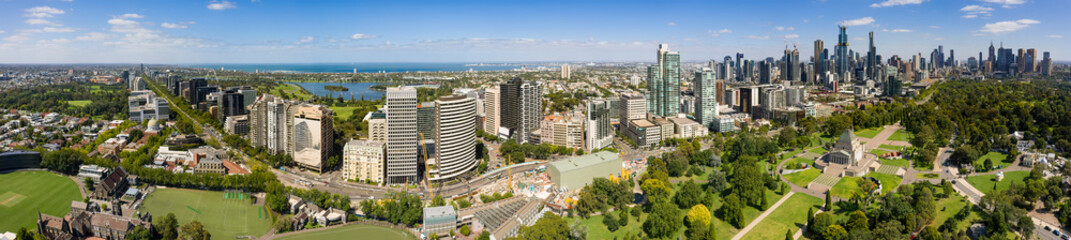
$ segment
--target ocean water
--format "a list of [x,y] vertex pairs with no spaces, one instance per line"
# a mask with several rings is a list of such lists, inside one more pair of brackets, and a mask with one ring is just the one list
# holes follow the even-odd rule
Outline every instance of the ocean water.
[[198,64],[186,65],[186,67],[218,69],[222,68],[226,70],[235,70],[249,72],[284,72],[307,73],[336,73],[353,72],[355,68],[357,72],[434,72],[445,71],[450,72],[474,70],[475,71],[496,71],[518,69],[522,67],[519,65],[503,65],[481,66],[477,63],[300,63],[298,64]]
[[[346,100],[350,99],[351,95],[355,99],[359,100],[363,98],[367,100],[378,99],[382,98],[384,92],[371,89],[368,88],[380,83],[338,83],[316,82],[287,82],[301,87],[315,95],[320,96],[324,96],[341,97]],[[330,91],[323,88],[328,85],[341,86],[348,88],[349,91],[344,92]]]

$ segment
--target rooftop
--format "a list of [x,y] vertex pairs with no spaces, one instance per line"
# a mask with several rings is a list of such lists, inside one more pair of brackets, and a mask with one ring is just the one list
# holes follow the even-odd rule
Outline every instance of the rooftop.
[[607,151],[601,151],[595,153],[573,157],[562,160],[548,163],[553,167],[562,172],[565,172],[598,164],[607,161],[616,160],[620,157],[615,153]]

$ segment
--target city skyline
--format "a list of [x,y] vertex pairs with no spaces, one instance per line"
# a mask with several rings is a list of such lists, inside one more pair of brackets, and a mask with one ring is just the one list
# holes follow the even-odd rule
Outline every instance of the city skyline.
[[[650,47],[664,42],[680,53],[682,62],[704,61],[742,52],[751,60],[778,56],[795,42],[802,53],[800,62],[809,62],[812,43],[817,39],[836,44],[837,25],[846,25],[850,50],[867,53],[867,32],[874,31],[879,54],[886,58],[928,52],[940,44],[969,56],[986,49],[991,41],[1012,48],[1031,48],[1051,52],[1055,60],[1070,60],[1071,47],[1059,43],[1071,32],[1058,23],[1071,21],[1071,17],[1058,13],[1071,7],[1071,2],[1056,1],[992,0],[935,1],[913,0],[849,1],[831,0],[776,2],[613,2],[542,2],[538,4],[489,2],[442,3],[417,1],[401,2],[356,2],[306,3],[261,1],[129,2],[94,2],[76,1],[10,2],[0,15],[0,52],[0,63],[309,63],[332,62],[489,62],[518,61],[650,61]],[[675,14],[653,14],[652,8]]]

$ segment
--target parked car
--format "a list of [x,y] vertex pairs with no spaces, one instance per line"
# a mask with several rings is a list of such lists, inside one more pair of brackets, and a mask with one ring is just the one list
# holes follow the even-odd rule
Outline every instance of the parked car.
[[1044,225],[1044,230],[1048,231],[1052,230],[1051,227],[1046,225],[1045,227]]

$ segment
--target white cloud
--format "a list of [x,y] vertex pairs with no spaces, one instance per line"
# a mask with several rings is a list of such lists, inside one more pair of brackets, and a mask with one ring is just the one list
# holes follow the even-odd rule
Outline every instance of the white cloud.
[[932,25],[930,26],[929,27],[929,28],[936,29],[940,29],[941,27],[936,25]]
[[305,36],[307,37],[303,37],[297,42],[300,43],[305,43],[312,42],[314,39],[314,37],[310,36]]
[[45,19],[29,19],[25,20],[25,23],[32,25],[50,25],[54,24],[50,21]]
[[0,34],[2,34],[6,32],[7,31],[0,30]]
[[763,36],[753,35],[750,35],[746,36],[748,39],[763,40],[769,39],[769,36]]
[[869,6],[875,8],[888,7],[894,6],[909,5],[915,5],[920,4],[924,2],[924,0],[885,0],[885,1],[878,3],[874,3]]
[[188,21],[190,22],[166,23],[168,22],[162,23],[161,22],[161,27],[167,28],[170,29],[185,29],[189,27],[187,26],[196,23],[192,21]]
[[10,42],[22,42],[30,40],[30,33],[19,33],[2,39],[5,41]]
[[77,30],[73,28],[60,28],[50,27],[46,27],[41,30],[44,32],[54,33],[65,32],[73,32]]
[[976,17],[983,16],[988,17],[992,15],[993,8],[977,5],[967,5],[959,10],[966,14],[961,17],[969,19],[978,18]]
[[838,25],[847,26],[857,26],[870,24],[875,22],[875,19],[871,17],[864,17],[862,18],[846,20],[839,22],[838,21]]
[[669,26],[677,26],[677,23],[673,22],[670,22],[666,24]]
[[[1048,35],[1049,38],[1063,38],[1063,36],[1061,35],[1057,35],[1053,34],[1055,35]],[[1,31],[0,31],[1,34],[3,32]]]
[[776,25],[775,30],[780,31],[791,31],[795,30],[794,27],[789,27],[777,26]]
[[797,34],[789,34],[784,36],[785,39],[793,39],[798,38],[801,36]]
[[1005,21],[987,24],[979,32],[983,32],[995,34],[999,34],[1017,31],[1029,27],[1030,25],[1039,24],[1040,22],[1036,20],[1030,19],[1022,19],[1015,21]]
[[33,7],[33,8],[26,9],[23,11],[27,12],[26,17],[44,18],[53,17],[56,15],[64,14],[66,11],[46,6]]
[[351,39],[357,40],[368,39],[372,39],[380,37],[377,35],[373,35],[358,33],[351,35]]
[[127,13],[129,14],[124,14],[118,17],[121,18],[130,18],[139,19],[144,17],[145,16],[134,13]]
[[99,41],[111,39],[115,35],[96,32],[89,32],[82,36],[76,37],[75,40],[88,41]]
[[901,33],[908,33],[913,32],[913,30],[907,29],[883,29],[880,31],[884,32]]
[[236,8],[236,6],[233,2],[227,1],[212,1],[211,3],[207,5],[207,8],[211,10],[224,10],[229,9]]
[[732,31],[728,29],[722,29],[720,30],[708,30],[707,33],[714,37],[717,37],[721,35],[722,34],[727,34],[732,33]]
[[981,0],[981,1],[989,3],[1000,4],[1005,8],[1009,8],[1013,5],[1018,5],[1026,3],[1026,1],[1024,0]]
[[942,38],[938,37],[938,38],[933,39],[936,41],[942,41],[946,39]]

